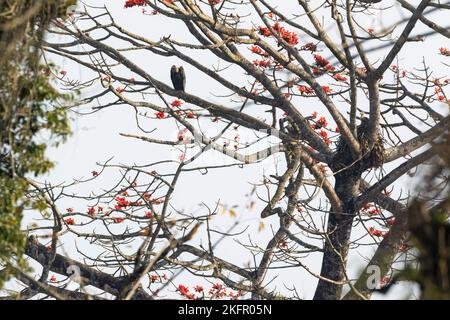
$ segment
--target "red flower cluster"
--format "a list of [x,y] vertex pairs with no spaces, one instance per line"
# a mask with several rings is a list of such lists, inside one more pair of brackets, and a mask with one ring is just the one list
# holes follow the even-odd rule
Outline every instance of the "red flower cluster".
[[364,204],[363,211],[370,216],[379,215],[381,212],[381,210],[375,207],[370,203]]
[[[276,22],[273,26],[274,31],[276,31],[282,39],[291,45],[295,45],[298,44],[299,40],[297,34],[294,32],[289,31],[282,27],[279,22]],[[259,34],[265,36],[265,37],[269,37],[272,35],[269,29],[270,28],[260,26],[258,29]]]
[[192,300],[196,298],[195,297],[192,293],[190,293],[188,288],[185,286],[180,284],[178,288],[178,291],[180,294],[188,299]]
[[322,89],[327,93],[331,93],[332,91],[332,89],[328,86],[322,86]]
[[270,67],[272,63],[272,61],[268,59],[265,59],[261,60],[254,60],[253,63],[256,67],[257,66],[264,68]]
[[384,232],[381,231],[373,227],[370,227],[368,230],[371,235],[375,236],[380,237],[384,236]]
[[314,94],[314,90],[310,87],[305,86],[301,85],[299,85],[298,88],[301,94],[304,95],[302,94],[310,95]]
[[448,56],[450,56],[450,50],[446,48],[442,47],[439,49],[441,55]]
[[183,102],[181,100],[177,99],[175,99],[175,100],[171,102],[171,106],[174,107],[179,107],[181,106]]
[[204,288],[202,286],[198,285],[197,284],[194,288],[195,291],[200,293],[204,291]]
[[130,202],[124,197],[117,197],[115,198],[116,202],[115,209],[117,210],[126,209],[129,205],[130,207]]
[[390,218],[385,222],[390,226],[394,225],[396,220],[395,217],[392,217]]
[[219,283],[215,283],[209,291],[209,294],[214,298],[221,298],[227,295],[225,287],[221,284]]
[[270,30],[266,27],[260,27],[262,26],[258,27],[259,34],[264,36],[266,37],[270,37],[271,35],[271,34]]
[[327,121],[326,121],[325,117],[322,117],[316,122],[315,129],[321,129],[323,127],[327,127],[328,125]]
[[279,33],[280,37],[289,44],[291,45],[295,45],[298,44],[298,37],[296,33],[295,32],[291,32],[282,27],[278,22],[274,24],[273,28],[275,31]]
[[348,78],[340,74],[336,74],[332,77],[337,81],[342,81],[344,82],[348,80]]
[[371,216],[375,215],[379,215],[381,212],[381,210],[377,208],[372,208],[368,210],[367,209],[367,214]]
[[154,274],[149,276],[151,283],[153,283],[159,280],[159,276]]
[[144,1],[146,0],[127,0],[125,3],[124,7],[126,8],[130,8],[136,6],[145,6],[148,4]]
[[264,51],[258,46],[253,45],[250,49],[252,52],[253,53],[263,56],[268,56],[268,53]]
[[316,65],[321,68],[326,70],[327,71],[334,71],[335,69],[335,67],[331,65],[329,61],[324,58],[324,57],[318,54],[314,54],[314,57]]
[[315,63],[320,67],[326,67],[330,62],[320,55],[318,54],[314,54]]
[[124,218],[114,218],[113,221],[115,223],[120,223],[124,221],[126,219]]
[[187,112],[186,113],[186,117],[191,119],[195,117],[194,113],[190,111],[189,111]]
[[75,225],[75,220],[72,218],[68,218],[64,220],[66,224],[71,225]]
[[95,207],[89,207],[87,213],[89,214],[87,215],[94,216],[96,214],[96,210]]
[[156,112],[155,115],[157,119],[164,119],[165,117],[165,113],[163,112]]
[[221,0],[208,0],[209,4],[212,5],[216,5],[220,4]]

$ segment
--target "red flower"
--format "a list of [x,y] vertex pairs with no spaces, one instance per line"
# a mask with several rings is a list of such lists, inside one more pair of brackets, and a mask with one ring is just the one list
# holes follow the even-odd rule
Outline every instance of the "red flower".
[[332,91],[332,89],[328,86],[322,86],[322,89],[327,93],[331,93]]
[[367,31],[369,34],[373,34],[375,30],[372,28],[368,28]]
[[296,33],[295,32],[291,32],[287,30],[278,23],[280,22],[277,22],[273,25],[273,29],[279,34],[281,38],[289,44],[292,45],[296,45],[298,42],[298,37]]
[[185,295],[189,294],[189,289],[185,286],[180,284],[178,287],[178,290],[180,294],[185,296]]
[[340,131],[339,127],[336,127],[335,130],[336,133],[340,133]]
[[259,66],[265,68],[270,67],[272,62],[272,61],[268,59],[265,59],[261,60],[254,60],[253,63],[255,66]]
[[204,288],[202,286],[198,285],[197,284],[194,288],[195,291],[200,293],[201,292],[205,291],[204,290]]
[[75,220],[72,218],[68,218],[64,220],[66,224],[71,225],[75,225]]
[[319,75],[324,73],[322,72],[317,68],[314,67],[313,69],[312,67],[312,71],[314,75]]
[[213,285],[212,288],[216,290],[221,290],[223,287],[223,285],[219,283],[217,283]]
[[193,112],[189,111],[187,113],[186,111],[186,116],[187,118],[191,118],[191,119],[195,117]]
[[319,134],[320,134],[321,137],[325,139],[328,138],[328,133],[326,131],[322,130],[321,130]]
[[371,216],[375,215],[379,215],[381,212],[380,210],[376,208],[373,208],[367,211],[367,213]]
[[332,77],[337,81],[347,81],[348,79],[348,78],[340,74],[336,74]]
[[266,27],[260,27],[262,26],[258,27],[259,34],[260,34],[266,37],[270,37],[271,35],[271,34],[270,30]]
[[323,127],[327,127],[328,125],[327,121],[326,121],[325,117],[322,117],[316,122],[315,129],[321,129]]
[[126,208],[126,207],[130,206],[130,202],[124,197],[117,197],[115,198],[116,202],[115,209],[117,210],[121,210],[122,208]]
[[395,217],[392,217],[390,218],[386,221],[388,225],[392,226],[393,225],[394,225],[396,220]]
[[73,212],[73,208],[68,208],[65,210],[69,213],[72,213]]
[[314,54],[314,58],[317,65],[321,67],[326,67],[329,63],[329,61],[325,59],[325,58],[318,54]]
[[300,85],[299,84],[298,88],[301,94],[303,94],[310,95],[314,93],[314,90],[311,88],[306,86]]
[[369,229],[369,233],[374,236],[380,237],[383,236],[383,232],[381,232],[381,231],[374,228],[375,227],[370,227]]
[[60,73],[63,77],[64,76],[67,74],[67,71],[63,70],[61,70]]
[[253,45],[253,46],[250,47],[251,52],[262,56],[268,56],[268,53],[264,51],[258,46]]
[[298,37],[296,33],[294,32],[284,31],[281,35],[283,39],[284,40],[289,44],[293,46],[294,45],[298,44]]
[[113,221],[115,223],[120,223],[124,221],[126,219],[122,218],[114,218]]
[[450,56],[450,50],[446,48],[442,47],[439,49],[441,55],[448,56]]
[[148,4],[144,1],[146,0],[127,0],[125,3],[124,7],[126,8],[130,8],[136,6],[145,6]]
[[326,67],[325,65],[325,69],[328,71],[335,71],[335,67],[330,64],[329,63]]
[[50,279],[51,282],[56,282],[57,280],[55,276],[56,275],[52,275]]
[[181,100],[175,99],[177,100],[172,101],[171,106],[174,107],[179,107],[181,106],[183,102]]
[[95,207],[91,207],[89,208],[88,209],[88,215],[93,216],[94,216],[96,212]]
[[120,87],[116,88],[115,91],[119,94],[123,93],[124,91],[124,89]]
[[220,4],[221,0],[208,0],[209,4],[211,5],[215,5]]
[[315,110],[312,114],[312,117],[313,119],[317,117],[318,114]]
[[94,176],[95,177],[99,175],[100,174],[96,171],[92,171],[91,173],[93,177]]
[[150,275],[149,278],[150,276],[150,281],[153,283],[159,280],[159,279],[158,275]]
[[155,114],[156,118],[160,119],[164,119],[165,117],[165,113],[163,112],[156,112]]

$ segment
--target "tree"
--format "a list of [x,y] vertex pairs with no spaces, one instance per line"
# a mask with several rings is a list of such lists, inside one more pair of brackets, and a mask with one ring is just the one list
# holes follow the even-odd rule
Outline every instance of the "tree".
[[53,164],[45,157],[46,145],[39,136],[44,131],[50,134],[55,144],[64,139],[70,131],[66,111],[57,105],[58,101],[68,100],[71,96],[57,91],[49,80],[50,66],[43,65],[40,59],[40,44],[45,29],[53,18],[64,13],[67,7],[75,1],[62,1],[58,5],[57,1],[37,2],[25,0],[21,1],[2,1],[0,5],[0,50],[2,54],[0,58],[0,78],[2,83],[0,103],[0,263],[5,264],[6,267],[0,275],[0,287],[11,266],[10,258],[17,257],[21,267],[25,266],[21,260],[26,238],[20,230],[23,209],[28,206],[39,204],[24,196],[29,187],[24,178],[29,174],[41,174],[47,172]]
[[[441,61],[442,69],[446,69],[450,52],[446,47],[429,48],[419,68],[416,61],[402,62],[405,48],[414,48],[434,37],[449,38],[448,28],[433,20],[436,12],[449,10],[448,4],[425,0],[412,4],[405,1],[325,1],[319,4],[298,0],[293,15],[287,11],[295,5],[262,0],[258,1],[124,0],[124,10],[142,10],[150,25],[163,22],[177,25],[177,34],[154,39],[127,29],[118,23],[108,8],[89,7],[78,13],[76,22],[59,21],[51,32],[64,37],[43,44],[46,53],[69,59],[85,70],[87,78],[77,81],[60,76],[63,86],[82,91],[84,98],[76,106],[90,112],[103,112],[117,106],[133,108],[140,134],[121,133],[124,137],[167,147],[164,161],[135,165],[101,162],[90,178],[57,185],[28,180],[32,186],[29,197],[44,201],[43,215],[50,223],[52,243],[48,247],[38,239],[50,236],[33,229],[26,245],[26,254],[42,265],[46,280],[50,271],[70,278],[75,273],[83,288],[90,285],[100,290],[95,293],[84,290],[72,291],[51,283],[58,281],[55,275],[38,285],[26,272],[19,272],[18,280],[30,286],[27,295],[42,293],[57,298],[106,298],[110,294],[119,299],[152,299],[174,291],[188,299],[204,298],[243,297],[268,299],[298,297],[297,290],[289,287],[291,294],[281,293],[271,285],[271,277],[281,270],[304,271],[318,280],[313,299],[368,299],[390,279],[395,270],[416,257],[408,236],[408,197],[397,186],[420,169],[425,170],[429,161],[440,156],[429,145],[448,131],[448,97],[445,92],[449,80],[441,69],[433,73],[428,60]],[[238,220],[226,231],[217,231],[213,223],[221,210],[235,216],[235,209],[222,203],[211,209],[205,202],[203,211],[186,213],[172,202],[183,176],[191,172],[206,174],[213,170],[230,170],[234,166],[249,168],[272,158],[275,154],[282,156],[277,171],[262,174],[249,195],[249,206],[261,206],[259,227],[273,223],[264,247],[253,241],[251,232],[233,230],[244,223]],[[253,265],[244,265],[217,253],[219,243],[244,234],[239,242],[253,259]],[[186,90],[174,90],[170,82],[170,65],[165,76],[152,71],[155,62],[165,59],[185,67]],[[81,262],[57,252],[57,244],[67,233],[81,241],[86,238],[90,246],[79,251],[88,262]],[[120,169],[120,179],[100,192],[84,193],[70,191],[87,185],[113,169]],[[350,274],[347,258],[362,247],[370,247],[374,250],[358,277]],[[195,86],[198,74],[213,81],[222,92],[215,98]],[[204,283],[189,288],[177,276],[184,269],[202,280],[213,279],[209,292]],[[198,165],[199,159],[213,150],[235,161]],[[380,11],[392,20],[368,28],[366,18]],[[321,258],[321,267],[316,270],[304,261],[309,257]],[[179,133],[174,141],[164,135],[163,125]],[[61,207],[64,198],[74,201],[78,209]],[[179,159],[171,157],[170,147],[180,150]],[[241,141],[241,134],[247,134],[253,140]],[[149,123],[157,128],[151,130],[144,126]],[[397,17],[397,9],[407,18]]]

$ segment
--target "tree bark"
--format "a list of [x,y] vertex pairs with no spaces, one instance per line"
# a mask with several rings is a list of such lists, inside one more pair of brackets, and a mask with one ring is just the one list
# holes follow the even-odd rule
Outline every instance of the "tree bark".
[[[342,210],[336,211],[332,207],[329,216],[327,228],[328,238],[324,246],[324,252],[321,270],[319,282],[313,300],[336,300],[341,298],[343,285],[335,282],[341,282],[345,280],[345,274],[349,245],[353,221],[355,216],[354,201],[358,193],[360,182],[360,173],[350,168],[336,175],[335,190],[343,204]],[[327,279],[331,280],[334,282],[327,281]]]

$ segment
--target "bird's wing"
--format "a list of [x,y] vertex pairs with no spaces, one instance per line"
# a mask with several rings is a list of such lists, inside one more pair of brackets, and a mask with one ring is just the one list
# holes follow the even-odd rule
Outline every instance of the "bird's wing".
[[183,89],[181,90],[185,91],[186,82],[186,78],[184,70],[185,69],[181,66],[180,65],[179,72],[180,82],[182,82],[182,87]]

